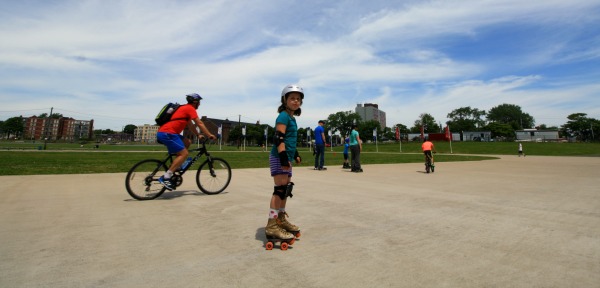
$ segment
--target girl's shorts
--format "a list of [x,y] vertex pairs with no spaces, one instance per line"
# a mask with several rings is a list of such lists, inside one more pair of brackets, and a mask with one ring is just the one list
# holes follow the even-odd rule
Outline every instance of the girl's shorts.
[[290,165],[290,169],[287,171],[282,170],[282,168],[279,157],[271,155],[269,156],[270,168],[271,176],[282,175],[288,175],[288,177],[292,177],[292,168]]

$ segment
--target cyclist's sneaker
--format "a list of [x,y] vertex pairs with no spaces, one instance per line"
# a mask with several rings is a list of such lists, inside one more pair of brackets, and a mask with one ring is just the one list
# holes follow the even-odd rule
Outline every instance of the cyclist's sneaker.
[[172,184],[170,180],[171,179],[165,179],[164,176],[161,176],[158,180],[163,186],[169,190],[173,190],[174,189]]

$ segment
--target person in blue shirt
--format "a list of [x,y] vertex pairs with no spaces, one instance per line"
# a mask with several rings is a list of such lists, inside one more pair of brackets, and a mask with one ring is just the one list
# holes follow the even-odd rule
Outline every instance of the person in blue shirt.
[[325,146],[326,140],[324,131],[324,127],[325,122],[322,120],[320,120],[317,127],[314,129],[315,137],[315,159],[314,170],[324,170],[328,169],[324,166],[324,162]]
[[343,165],[343,169],[349,169],[351,168],[348,161],[349,145],[349,138],[345,138],[345,141],[343,153],[344,161]]
[[293,239],[300,236],[300,228],[288,221],[288,215],[286,212],[286,204],[288,196],[292,197],[293,184],[295,183],[291,182],[292,172],[292,160],[300,165],[301,159],[296,148],[297,142],[297,126],[295,117],[301,114],[301,106],[303,102],[304,96],[303,88],[297,85],[288,85],[282,90],[281,97],[281,104],[278,109],[278,116],[276,120],[274,143],[269,156],[270,168],[270,173],[274,180],[274,191],[270,201],[270,208],[268,221],[265,231],[267,238],[284,239]]

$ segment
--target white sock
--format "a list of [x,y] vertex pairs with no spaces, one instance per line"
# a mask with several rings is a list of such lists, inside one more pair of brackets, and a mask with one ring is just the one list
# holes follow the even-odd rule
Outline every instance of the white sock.
[[173,173],[171,170],[167,170],[164,175],[163,174],[164,179],[170,179],[172,177]]
[[270,209],[269,215],[269,219],[274,219],[278,217],[278,210],[276,209]]

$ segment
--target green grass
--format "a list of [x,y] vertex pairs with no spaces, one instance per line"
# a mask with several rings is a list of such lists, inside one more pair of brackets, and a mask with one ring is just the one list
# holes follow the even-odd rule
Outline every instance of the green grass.
[[[97,173],[113,173],[126,172],[138,161],[149,158],[162,159],[166,154],[166,149],[161,145],[100,145],[99,149],[92,148],[94,144],[86,144],[83,148],[78,144],[58,143],[47,143],[47,150],[36,150],[40,143],[28,143],[0,142],[0,175],[74,174]],[[436,162],[465,161],[475,161],[497,159],[491,155],[517,155],[518,144],[513,142],[453,142],[451,155],[449,142],[435,142],[438,153],[435,157]],[[364,154],[360,157],[362,164],[420,163],[424,160],[420,148],[420,143],[402,143],[402,150],[400,154],[400,144],[364,144],[363,149]],[[600,156],[600,144],[594,143],[523,143],[524,151],[528,155],[571,156]],[[260,147],[247,147],[245,152],[238,151],[237,147],[222,146],[220,151],[218,145],[208,147],[213,156],[223,158],[228,161],[233,169],[248,168],[259,168],[268,167],[268,153],[262,152]],[[334,147],[333,150],[327,147],[326,164],[331,167],[341,165],[343,147]],[[311,152],[307,148],[301,147],[300,154],[304,160],[303,166],[310,167],[314,162]]]

